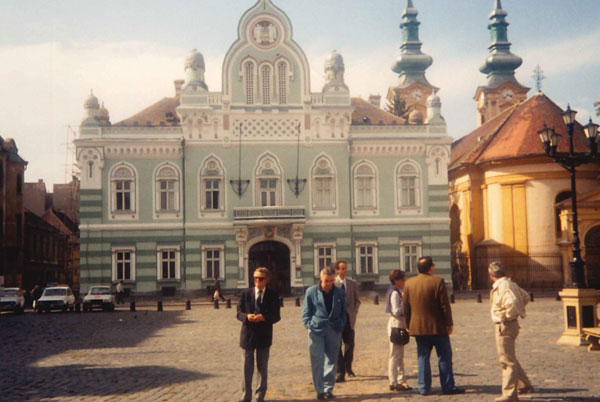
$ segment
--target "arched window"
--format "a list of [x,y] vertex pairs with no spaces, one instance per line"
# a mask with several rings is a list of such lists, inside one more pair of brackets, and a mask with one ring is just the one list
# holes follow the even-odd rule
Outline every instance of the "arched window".
[[135,212],[136,177],[134,172],[129,166],[119,166],[112,171],[111,178],[111,189],[112,197],[111,208],[113,213],[128,213]]
[[311,185],[312,191],[312,205],[314,210],[331,210],[336,208],[335,199],[336,201],[336,193],[335,172],[329,159],[323,156],[316,161],[311,173],[312,173],[311,177],[312,181]]
[[397,183],[399,194],[398,193],[399,208],[414,208],[420,206],[420,180],[418,168],[410,163],[404,163],[397,168]]
[[89,161],[88,164],[88,174],[90,179],[93,178],[93,168],[94,163],[93,161]]
[[213,157],[205,161],[200,173],[200,187],[201,211],[220,211],[224,210],[224,171],[219,161]]
[[250,105],[254,103],[254,65],[250,62],[246,62],[244,70],[245,77],[246,93],[246,103]]
[[263,66],[261,70],[262,90],[262,94],[263,104],[271,104],[271,69],[267,66]]
[[331,136],[332,138],[335,137],[335,120],[332,118],[330,121],[330,126]]
[[156,182],[155,192],[156,190],[156,212],[175,212],[179,210],[179,175],[177,170],[173,166],[167,165],[157,169],[155,180]]
[[354,194],[355,208],[360,209],[374,209],[377,205],[377,200],[376,196],[377,192],[376,183],[376,174],[374,169],[368,162],[364,162],[357,165],[354,170]]
[[270,156],[264,156],[260,162],[255,172],[256,180],[256,205],[261,206],[276,206],[281,205],[281,171],[275,159]]
[[278,71],[279,93],[279,104],[287,104],[287,68],[285,62],[280,62],[277,67]]
[[21,174],[19,173],[16,178],[16,193],[19,195],[23,194],[22,193],[23,179]]
[[571,198],[571,191],[563,191],[558,194],[555,198],[555,204],[554,202],[555,208],[554,212],[555,222],[555,230],[557,238],[560,238],[562,232],[560,216],[561,210],[560,204],[564,201]]

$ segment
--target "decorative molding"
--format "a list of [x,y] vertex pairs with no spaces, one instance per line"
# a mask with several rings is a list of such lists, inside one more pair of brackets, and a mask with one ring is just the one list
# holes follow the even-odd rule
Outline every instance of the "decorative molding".
[[125,158],[130,159],[161,158],[180,158],[182,154],[182,149],[180,144],[176,145],[150,145],[152,144],[144,145],[137,145],[130,144],[126,145],[107,145],[105,148],[105,154],[106,158],[119,159]]
[[372,143],[358,144],[352,144],[350,147],[350,152],[357,155],[383,155],[406,156],[425,156],[425,144],[408,144],[404,145],[392,144],[376,144]]
[[[297,138],[298,134],[298,125],[302,123],[300,118],[277,119],[258,119],[246,118],[244,119],[236,118],[232,121],[233,127],[239,127],[240,124],[243,124],[243,139],[248,138]],[[233,137],[239,138],[239,128],[233,131]]]

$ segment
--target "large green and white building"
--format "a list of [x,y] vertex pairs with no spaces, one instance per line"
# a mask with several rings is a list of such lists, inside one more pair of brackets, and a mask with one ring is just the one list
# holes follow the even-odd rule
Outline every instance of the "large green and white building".
[[204,57],[194,49],[185,62],[185,80],[175,80],[175,96],[165,98],[123,122],[110,125],[107,111],[92,94],[85,103],[86,114],[75,142],[81,178],[81,288],[123,280],[126,286],[139,293],[204,290],[218,276],[226,289],[248,288],[250,273],[256,266],[267,265],[273,272],[272,285],[286,295],[316,282],[319,269],[338,259],[346,259],[351,273],[365,288],[387,286],[389,272],[398,267],[415,274],[418,255],[433,255],[437,272],[451,282],[447,168],[451,141],[440,113],[441,101],[423,73],[433,60],[419,49],[417,11],[410,0],[403,14],[402,29],[404,41],[394,67],[400,78],[387,97],[403,99],[409,114],[400,118],[379,108],[379,100],[352,98],[344,80],[344,61],[335,50],[325,61],[325,84],[320,92],[311,92],[308,59],[293,38],[290,19],[269,0],[260,0],[240,18],[237,37],[225,56],[222,69],[222,92],[211,92],[204,81]]

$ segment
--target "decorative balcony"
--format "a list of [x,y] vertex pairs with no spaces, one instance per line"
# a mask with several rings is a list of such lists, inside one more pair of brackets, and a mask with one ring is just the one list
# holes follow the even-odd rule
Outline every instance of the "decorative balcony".
[[277,222],[294,223],[304,223],[306,219],[304,207],[300,206],[287,207],[279,206],[270,206],[268,207],[250,207],[234,208],[234,222],[247,224],[252,223],[273,223]]

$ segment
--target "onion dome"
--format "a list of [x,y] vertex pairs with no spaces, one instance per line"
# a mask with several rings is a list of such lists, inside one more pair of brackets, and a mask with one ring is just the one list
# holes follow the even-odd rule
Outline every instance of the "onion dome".
[[183,87],[184,92],[187,89],[194,91],[199,90],[209,90],[205,82],[205,62],[202,54],[195,49],[194,48],[187,58],[186,57],[184,68],[186,75],[185,83]]
[[203,57],[202,54],[195,49],[193,49],[191,53],[188,56],[185,61],[185,65],[184,70],[186,71],[190,68],[195,69],[193,70],[198,70],[200,69],[205,70],[205,62]]
[[333,50],[328,56],[325,61],[325,73],[329,70],[345,72],[345,67],[344,63],[343,58],[336,50]]
[[93,95],[93,91],[90,91],[90,95],[89,96],[84,103],[84,108],[87,109],[98,109],[99,107],[99,105],[98,98]]
[[422,44],[419,39],[419,28],[420,23],[417,19],[418,11],[414,6],[412,0],[408,0],[407,6],[402,15],[403,20],[400,26],[403,37],[403,42],[400,48],[402,52],[392,67],[393,71],[399,74],[400,80],[398,87],[404,88],[415,82],[419,82],[428,87],[433,88],[433,86],[429,83],[425,77],[425,71],[433,62],[432,57],[422,52],[421,49]]
[[510,52],[511,43],[508,40],[508,30],[507,28],[509,24],[506,20],[507,12],[502,9],[502,5],[500,0],[494,0],[494,9],[489,17],[490,21],[488,26],[491,36],[491,43],[488,56],[480,68],[481,73],[487,74],[488,80],[488,88],[496,88],[506,82],[511,82],[520,87],[525,89],[516,79],[514,75],[516,70],[522,63],[522,58]]
[[109,124],[110,120],[109,117],[109,113],[107,109],[105,108],[104,103],[103,101],[98,111],[97,116],[101,123],[104,124]]

